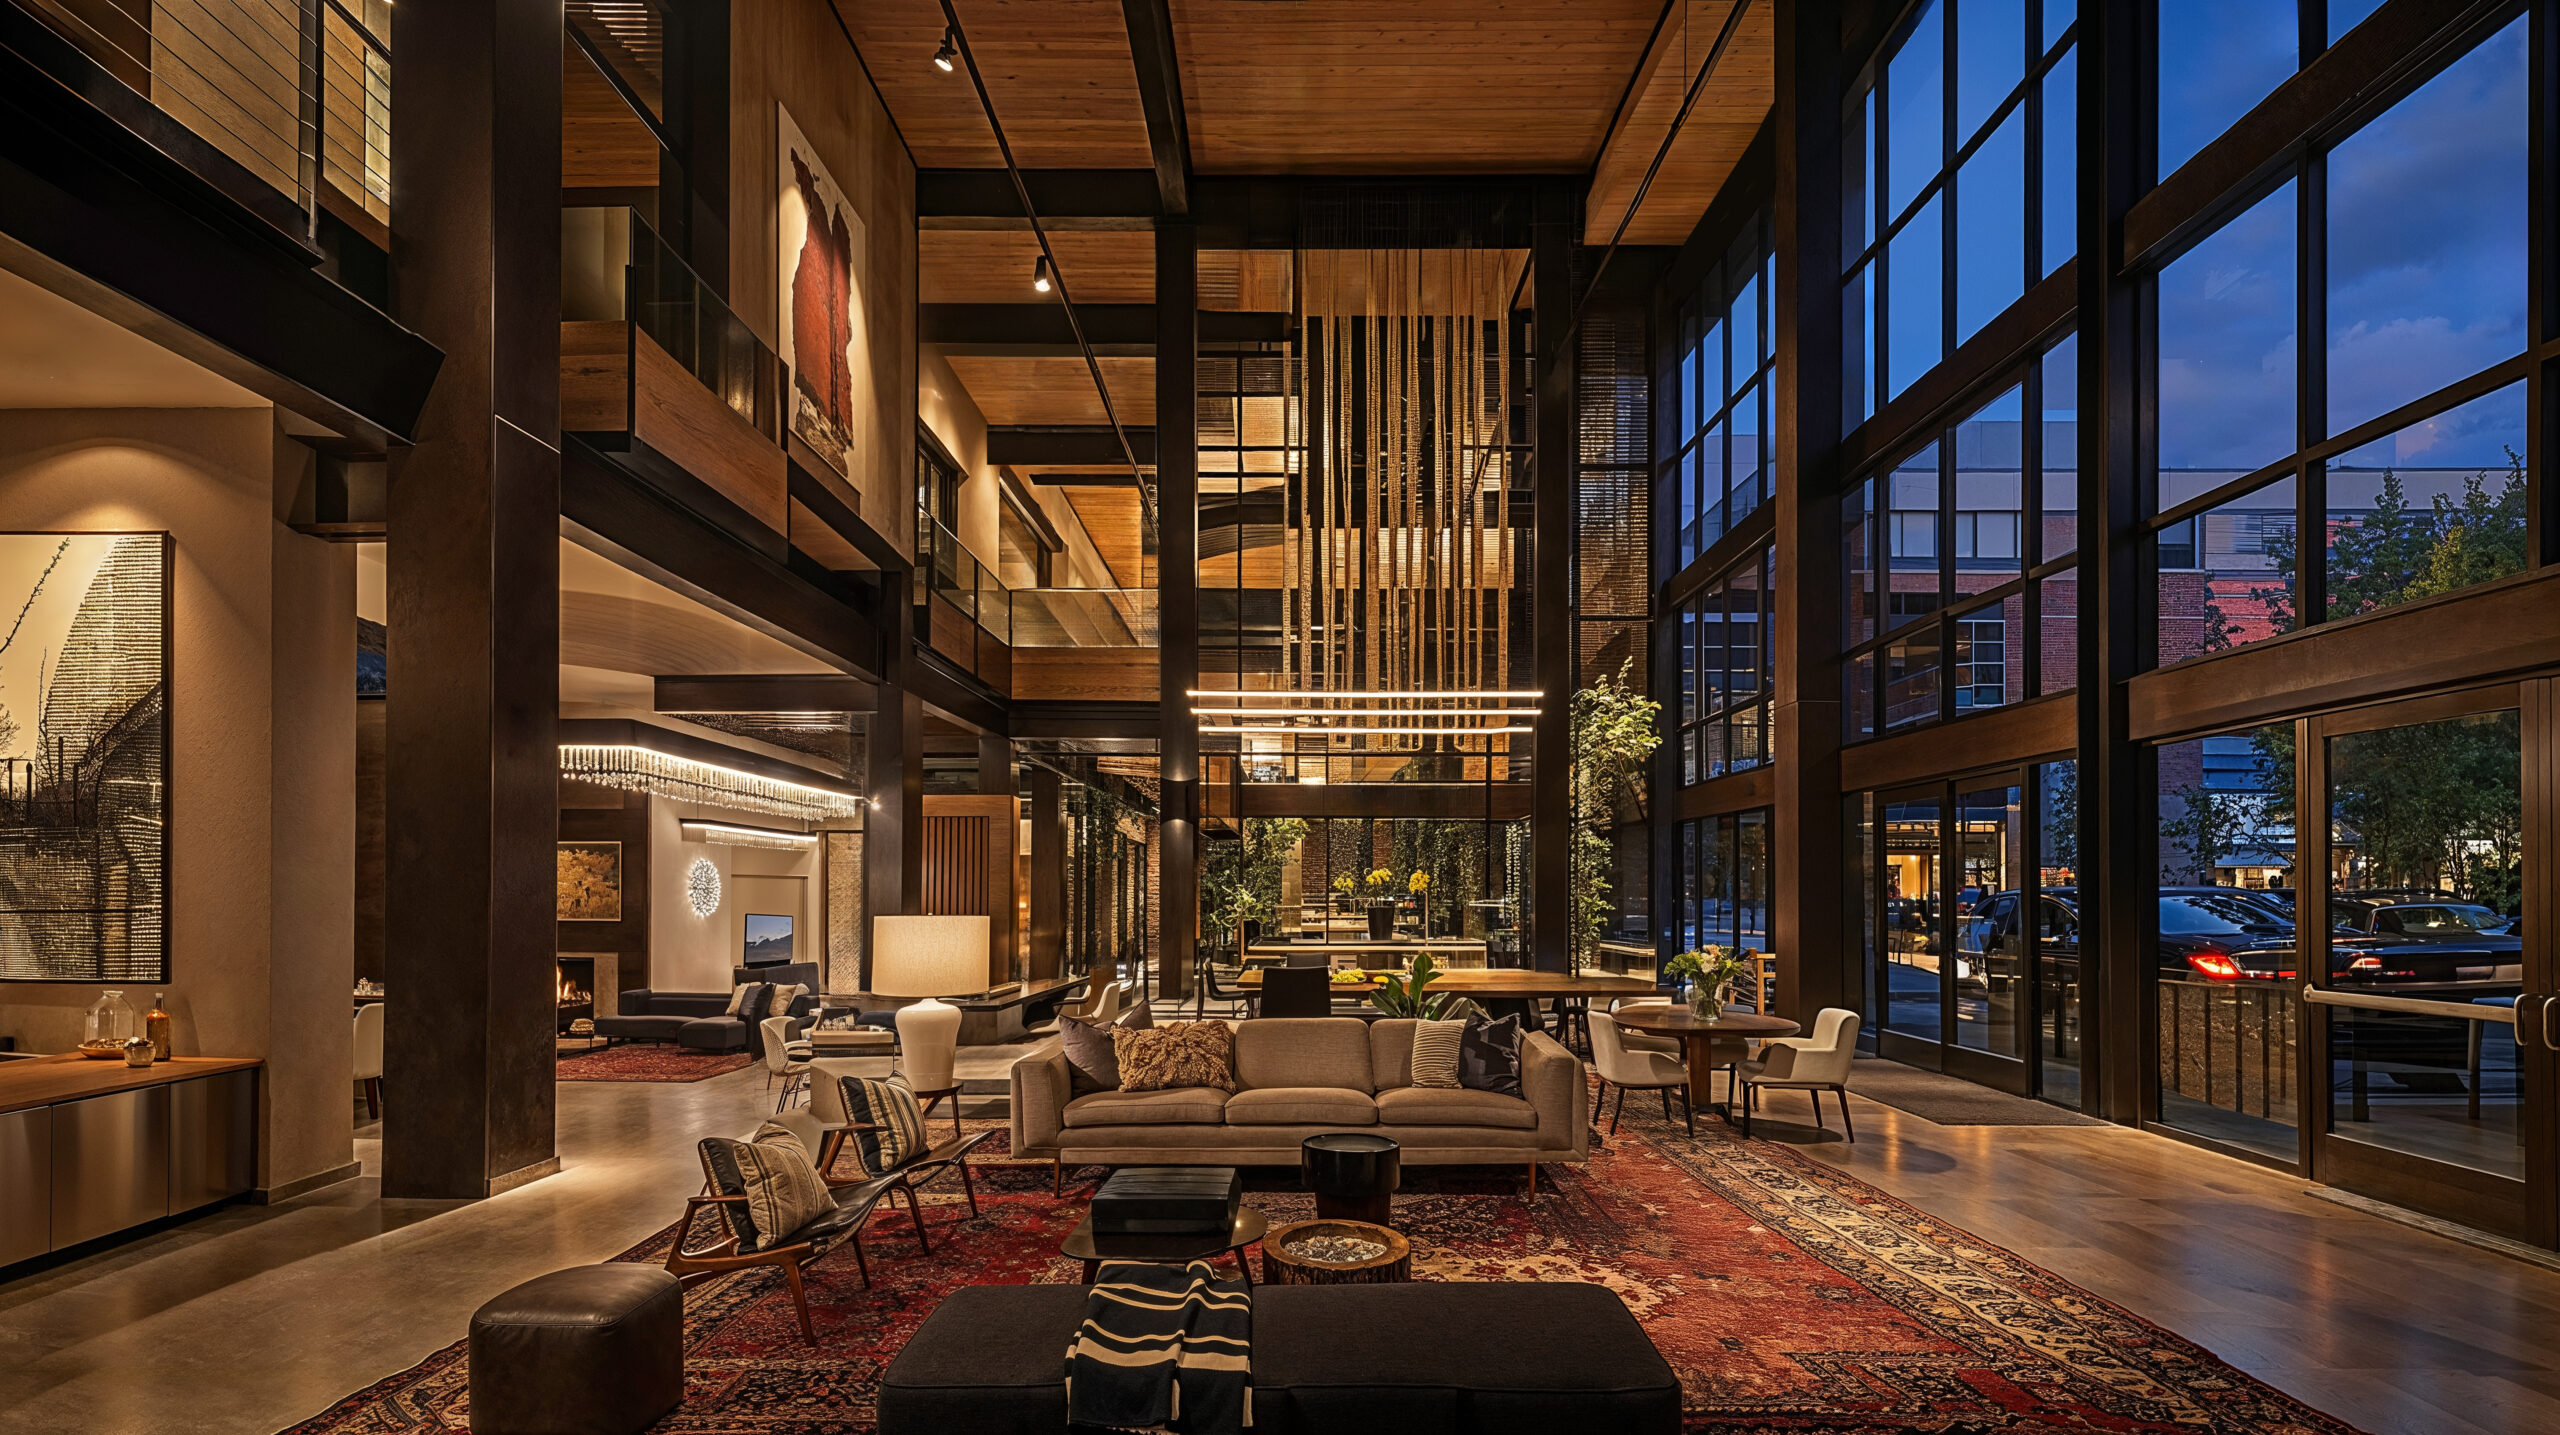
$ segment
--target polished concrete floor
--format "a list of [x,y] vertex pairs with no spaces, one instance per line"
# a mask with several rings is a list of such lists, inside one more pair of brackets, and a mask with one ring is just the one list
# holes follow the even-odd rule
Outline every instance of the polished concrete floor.
[[[0,1287],[0,1429],[18,1435],[186,1431],[267,1435],[460,1337],[476,1304],[530,1274],[612,1256],[671,1222],[699,1178],[690,1144],[702,1132],[746,1129],[772,1103],[759,1069],[689,1085],[570,1083],[559,1088],[561,1174],[483,1203],[384,1201],[371,1179],[273,1208],[238,1207]],[[1762,1133],[1799,1141],[1870,1182],[2184,1334],[2296,1396],[2376,1433],[2560,1431],[2560,1274],[2317,1200],[2296,1180],[2122,1128],[1945,1127],[1857,1098],[1855,1146],[1783,1121],[1794,1113],[1783,1094]],[[961,1074],[982,1079],[1000,1070],[1005,1052],[976,1055]],[[366,1128],[359,1150],[371,1168],[379,1128]]]

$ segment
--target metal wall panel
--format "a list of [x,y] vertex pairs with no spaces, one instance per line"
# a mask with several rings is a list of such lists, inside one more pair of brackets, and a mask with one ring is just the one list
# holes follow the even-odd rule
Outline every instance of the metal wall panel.
[[169,1214],[170,1087],[160,1086],[53,1105],[52,1249],[57,1250]]

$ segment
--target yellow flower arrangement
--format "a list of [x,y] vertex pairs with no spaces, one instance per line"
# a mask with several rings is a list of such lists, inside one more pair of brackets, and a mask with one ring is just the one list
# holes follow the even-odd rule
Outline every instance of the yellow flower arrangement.
[[1427,892],[1433,881],[1427,872],[1416,870],[1407,881],[1408,890],[1413,894],[1419,896]]
[[1391,886],[1394,880],[1394,875],[1390,868],[1381,867],[1370,870],[1365,879],[1368,887],[1374,891],[1382,891]]

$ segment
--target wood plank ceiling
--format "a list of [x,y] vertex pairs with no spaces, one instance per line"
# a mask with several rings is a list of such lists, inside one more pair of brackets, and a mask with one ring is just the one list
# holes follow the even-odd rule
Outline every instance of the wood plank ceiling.
[[[973,53],[1019,163],[1028,168],[1146,168],[1152,160],[1120,0],[962,0],[959,9]],[[966,75],[943,72],[930,62],[946,28],[938,0],[831,0],[917,163],[921,168],[998,168],[1001,157]]]
[[[1628,225],[1622,242],[1643,245],[1678,245],[1686,239],[1756,133],[1774,100],[1774,7],[1762,2],[1746,11],[1727,50],[1672,145],[1640,211]],[[1688,88],[1705,64],[1733,7],[1732,0],[1674,0],[1648,52],[1635,87],[1595,167],[1586,205],[1586,244],[1607,244],[1679,111]]]

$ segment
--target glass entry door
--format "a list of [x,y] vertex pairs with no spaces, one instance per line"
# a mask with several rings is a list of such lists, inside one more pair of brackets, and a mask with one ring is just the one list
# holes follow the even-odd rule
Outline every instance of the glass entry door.
[[[2072,995],[2057,1044],[2076,1063],[2076,947],[2065,961],[2056,961],[2051,923],[2042,938],[2033,913],[2042,887],[2038,884],[2040,835],[2038,811],[2029,801],[2031,769],[2014,769],[1879,794],[1871,833],[1869,921],[1878,933],[1874,987],[1880,1007],[1878,1054],[2023,1094],[2034,1086],[2030,1055],[2054,1023],[2040,1017],[2039,990],[2057,983]],[[2077,1104],[2077,1082],[2067,1081],[2064,1099]]]
[[2305,720],[2298,781],[2325,800],[2305,806],[2306,849],[2321,859],[2302,870],[2303,932],[2317,911],[2325,917],[2327,961],[2306,960],[2312,1172],[2322,1182],[2519,1239],[2552,1245],[2552,1053],[2560,1033],[2546,912],[2536,910],[2530,874],[2548,862],[2527,811],[2551,811],[2550,775],[2529,792],[2528,770],[2549,765],[2549,682],[2514,685]]

